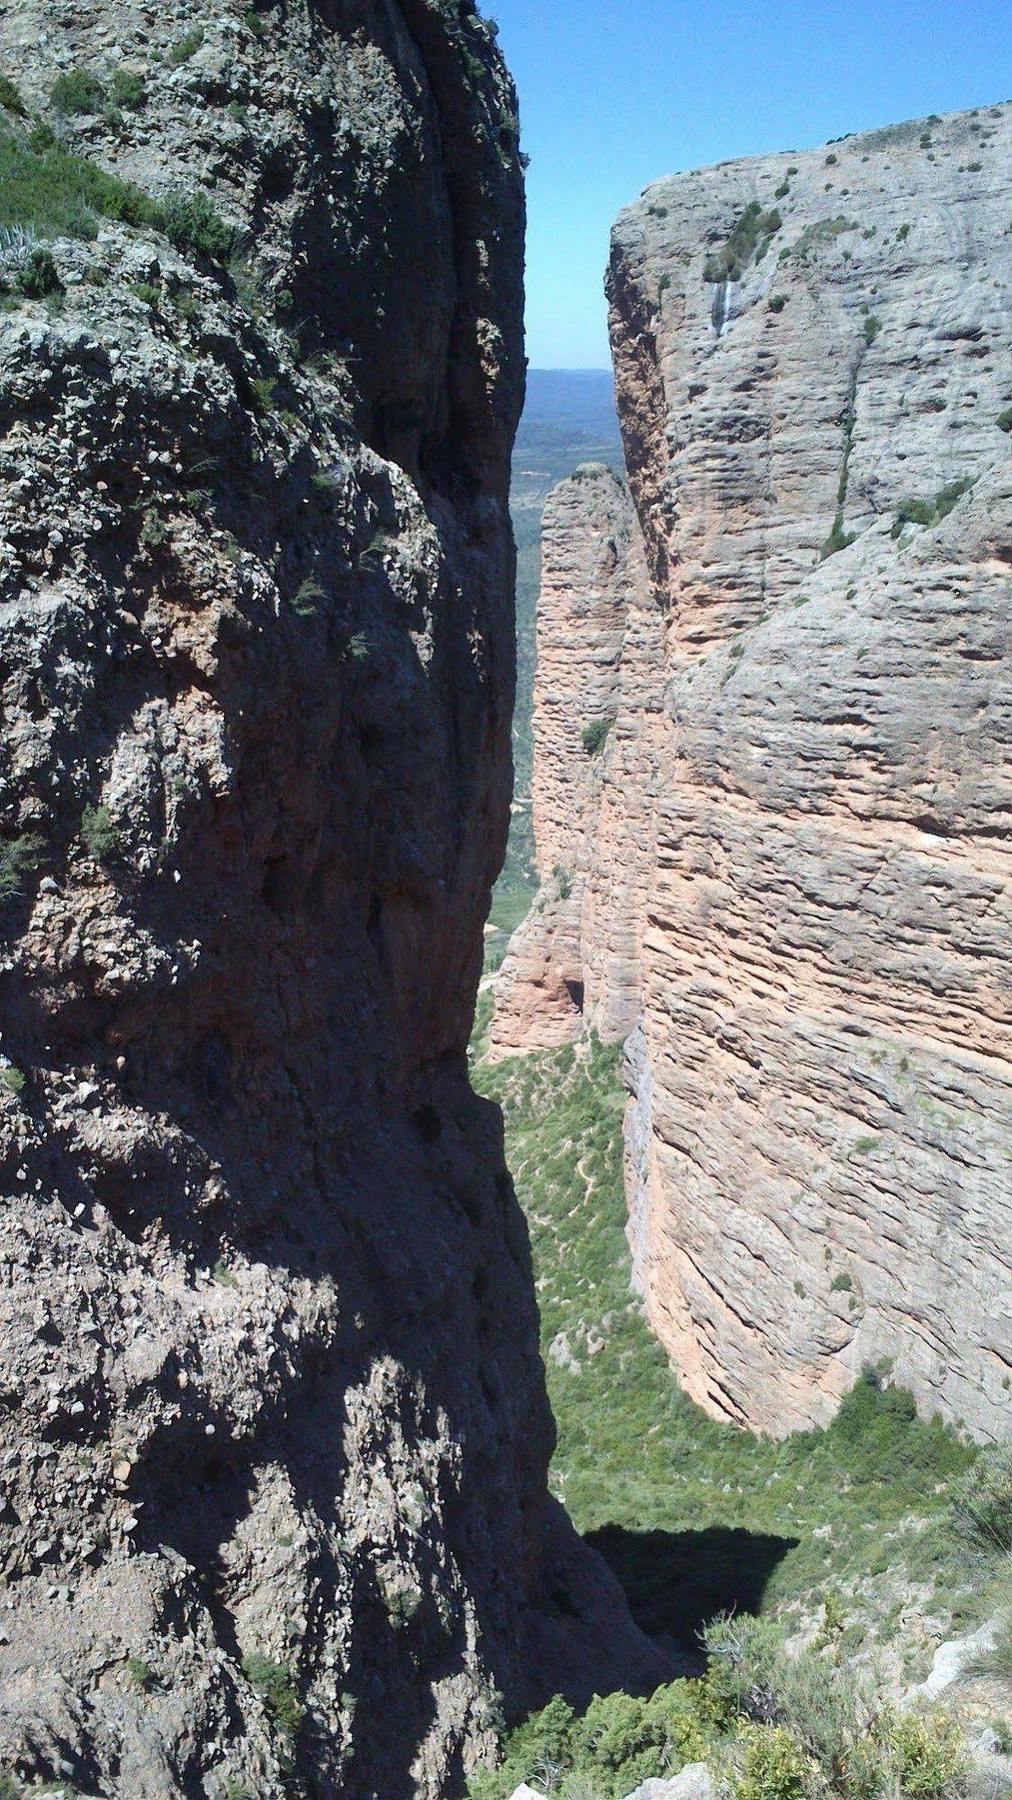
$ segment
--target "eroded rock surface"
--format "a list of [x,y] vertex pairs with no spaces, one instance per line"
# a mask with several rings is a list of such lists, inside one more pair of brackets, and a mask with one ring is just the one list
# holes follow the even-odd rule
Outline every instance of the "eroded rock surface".
[[[73,9],[27,0],[0,13],[3,66],[42,129],[10,105],[4,127],[35,180],[40,156],[70,211],[41,259],[30,228],[0,241],[0,676],[3,708],[0,1143],[0,1772],[135,1800],[174,1795],[398,1795],[443,1793],[493,1741],[500,1705],[662,1672],[605,1572],[546,1499],[550,1441],[525,1230],[504,1165],[498,1113],[471,1095],[464,1066],[490,886],[501,861],[509,799],[513,555],[507,509],[508,457],[522,393],[522,196],[513,90],[487,29],[468,9],[433,4]],[[98,192],[88,169],[137,186]]]
[[864,1364],[885,1361],[923,1405],[990,1437],[1006,1431],[1012,1407],[1012,988],[1007,957],[1012,911],[1012,640],[1011,107],[871,132],[819,150],[729,164],[656,183],[617,222],[609,274],[612,334],[629,482],[647,575],[614,583],[630,597],[616,668],[613,619],[607,659],[612,731],[589,772],[576,721],[565,739],[554,722],[553,695],[593,710],[552,650],[563,620],[597,616],[596,586],[561,601],[552,568],[589,578],[577,544],[546,560],[536,718],[536,780],[571,802],[572,836],[552,857],[581,873],[565,914],[545,858],[543,898],[504,968],[496,1033],[502,1046],[545,1041],[542,994],[556,1032],[558,983],[531,976],[553,965],[584,998],[583,1026],[629,1040],[628,1178],[631,1244],[649,1315],[693,1395],[712,1411],[775,1433],[827,1419]]

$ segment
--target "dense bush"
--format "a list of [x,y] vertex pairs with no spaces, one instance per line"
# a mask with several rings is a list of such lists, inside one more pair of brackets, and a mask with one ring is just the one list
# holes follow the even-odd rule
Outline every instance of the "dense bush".
[[169,195],[163,204],[163,223],[166,234],[176,247],[182,250],[192,250],[213,260],[226,261],[234,245],[235,231],[219,216],[205,192],[197,190],[190,193],[177,191]]
[[86,114],[99,112],[105,100],[105,85],[95,72],[80,67],[62,74],[55,79],[50,90],[50,101],[56,111],[65,114]]
[[582,746],[589,756],[596,756],[601,750],[606,742],[615,720],[611,717],[597,719],[589,723],[583,730],[581,736]]
[[120,847],[119,834],[109,808],[104,805],[86,807],[82,816],[81,833],[89,854],[95,861],[102,861],[114,855]]

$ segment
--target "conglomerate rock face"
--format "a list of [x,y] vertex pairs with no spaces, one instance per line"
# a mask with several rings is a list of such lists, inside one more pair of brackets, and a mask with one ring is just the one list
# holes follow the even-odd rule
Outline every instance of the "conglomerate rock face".
[[503,1163],[499,1114],[471,1094],[464,1066],[488,899],[506,838],[513,663],[508,459],[522,394],[522,199],[513,90],[487,29],[466,4],[80,5],[24,0],[0,10],[4,97],[0,339],[1,1029],[0,1086],[0,1773],[105,1796],[396,1795],[444,1793],[493,1742],[501,1705],[663,1672],[604,1572],[546,1500],[550,1442],[525,1229]]
[[[715,1413],[776,1433],[826,1419],[865,1363],[887,1362],[921,1403],[985,1437],[1005,1433],[1012,1411],[1012,992],[1008,956],[1012,918],[1012,435],[1012,107],[858,135],[823,150],[733,163],[656,183],[617,222],[608,281],[618,396],[635,522],[627,568],[609,571],[610,593],[627,596],[627,630],[608,612],[608,738],[595,759],[557,715],[584,660],[558,651],[555,618],[587,614],[601,643],[597,564],[575,544],[547,540],[535,750],[560,822],[550,833],[553,866],[580,871],[559,938],[572,1005],[566,1027],[629,1037],[627,1148],[630,1236],[649,1315],[692,1395]],[[502,1047],[544,1040],[545,1026],[511,1027],[556,993],[557,881],[542,858],[543,898],[504,968],[496,1035]],[[603,511],[562,495],[551,514],[598,542]],[[586,598],[558,592],[566,568],[587,574]],[[599,697],[573,688],[589,717]]]

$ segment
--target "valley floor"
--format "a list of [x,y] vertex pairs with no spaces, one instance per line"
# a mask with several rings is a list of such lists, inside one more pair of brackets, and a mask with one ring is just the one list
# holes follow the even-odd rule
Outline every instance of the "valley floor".
[[[1001,1561],[952,1531],[950,1514],[976,1453],[938,1422],[919,1421],[907,1393],[888,1384],[889,1370],[868,1371],[829,1427],[772,1443],[713,1421],[684,1397],[631,1289],[622,1180],[622,1051],[595,1042],[493,1064],[484,1053],[490,994],[480,1001],[472,1054],[474,1084],[504,1110],[508,1159],[531,1228],[545,1362],[559,1437],[552,1475],[555,1492],[622,1581],[641,1627],[678,1648],[699,1651],[701,1628],[721,1615],[758,1613],[774,1619],[792,1648],[814,1648],[853,1676],[859,1670],[892,1703],[927,1677],[938,1645],[972,1630],[993,1602]],[[970,1684],[970,1719],[1012,1732],[1008,1684],[992,1679]]]

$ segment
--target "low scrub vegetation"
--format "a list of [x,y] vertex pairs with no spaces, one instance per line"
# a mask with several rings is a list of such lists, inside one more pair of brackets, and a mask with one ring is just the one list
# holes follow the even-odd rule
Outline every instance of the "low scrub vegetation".
[[45,841],[40,835],[32,833],[21,835],[0,845],[0,904],[23,893],[26,878],[41,865],[45,852]]
[[105,217],[136,225],[161,225],[160,208],[138,188],[106,173],[84,158],[65,150],[54,142],[46,143],[44,131],[30,139],[8,131],[0,133],[0,227],[27,227],[42,236],[95,237],[98,218]]
[[971,478],[962,478],[943,487],[933,498],[927,499],[910,498],[903,501],[897,511],[891,532],[892,538],[898,538],[906,524],[929,526],[939,522],[951,512],[959,499],[974,485]]
[[24,228],[42,237],[68,236],[89,239],[96,237],[100,217],[164,231],[177,248],[224,262],[233,248],[235,234],[202,191],[174,192],[161,202],[134,185],[120,180],[57,143],[46,125],[39,125],[26,135],[0,127],[0,229]]
[[783,222],[780,213],[775,209],[764,211],[759,202],[752,202],[741,213],[724,242],[716,249],[707,254],[704,266],[704,281],[711,283],[740,280],[745,270],[752,262],[762,259],[772,239],[781,228]]
[[[960,1740],[945,1716],[893,1706],[872,1674],[881,1648],[895,1643],[899,1611],[911,1602],[955,1630],[1008,1606],[1008,1635],[993,1654],[1001,1668],[1012,1644],[1012,1451],[983,1457],[939,1422],[919,1419],[912,1397],[882,1370],[867,1369],[829,1426],[774,1442],[714,1421],[685,1397],[632,1292],[622,1177],[622,1053],[590,1039],[578,1046],[490,1065],[477,1041],[472,1052],[474,1084],[504,1107],[508,1158],[531,1231],[549,1390],[560,1436],[550,1479],[575,1521],[616,1571],[642,1628],[686,1652],[706,1652],[706,1673],[639,1700],[618,1694],[595,1700],[581,1718],[559,1698],[506,1738],[504,1766],[471,1776],[470,1800],[503,1800],[521,1780],[562,1800],[618,1800],[643,1781],[705,1758],[727,1800],[951,1800],[963,1790]],[[906,1680],[924,1679],[923,1661],[907,1667]],[[845,1293],[848,1276],[830,1283]]]
[[594,1699],[581,1717],[558,1696],[507,1738],[502,1767],[473,1774],[467,1791],[472,1800],[505,1800],[521,1782],[570,1800],[621,1800],[645,1781],[673,1776],[689,1762],[705,1761],[728,1800],[955,1800],[968,1771],[958,1726],[944,1713],[892,1706],[874,1695],[835,1645],[789,1654],[782,1629],[769,1620],[730,1617],[714,1622],[705,1633],[707,1672],[700,1679],[676,1681],[641,1699],[619,1693]]
[[614,717],[602,717],[591,722],[584,728],[581,737],[582,746],[588,755],[592,757],[597,755],[603,748],[614,724]]

